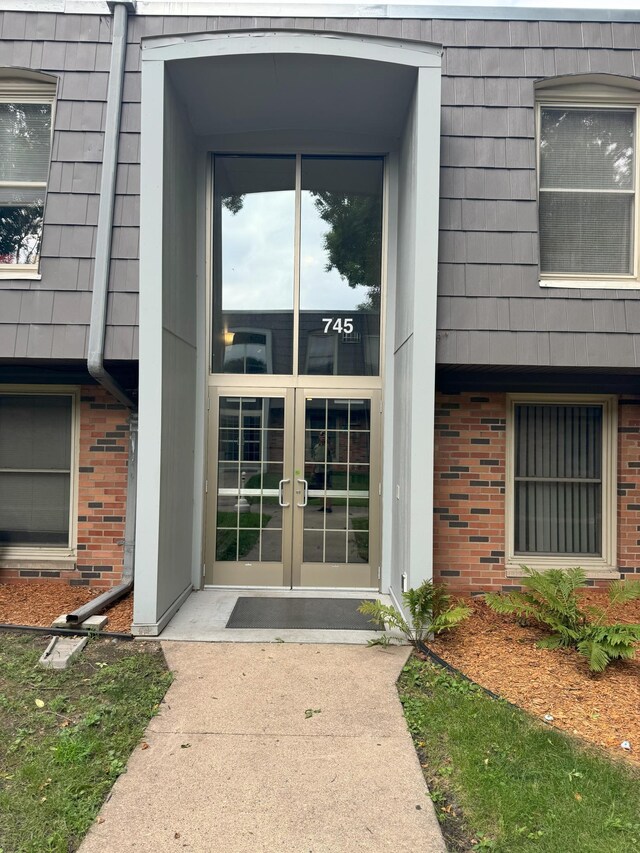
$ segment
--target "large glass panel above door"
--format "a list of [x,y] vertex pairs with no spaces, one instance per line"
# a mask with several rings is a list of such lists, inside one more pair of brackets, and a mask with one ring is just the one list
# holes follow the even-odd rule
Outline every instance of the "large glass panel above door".
[[216,374],[249,374],[339,376],[379,376],[380,366],[381,267],[383,227],[383,157],[217,155],[214,159],[212,345],[211,371]]
[[301,174],[300,321],[298,370],[300,374],[375,376],[379,374],[379,347],[380,333],[383,165],[381,158],[302,157]]
[[294,263],[296,157],[220,156],[215,158],[214,181],[214,207],[212,369],[213,373],[252,374],[291,374],[293,349]]

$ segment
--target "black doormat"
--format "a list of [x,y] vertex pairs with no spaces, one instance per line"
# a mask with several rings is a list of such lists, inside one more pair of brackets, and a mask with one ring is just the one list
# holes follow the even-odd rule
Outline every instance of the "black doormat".
[[239,596],[226,626],[228,628],[270,629],[363,630],[378,630],[369,617],[357,611],[362,599],[309,598],[255,597]]

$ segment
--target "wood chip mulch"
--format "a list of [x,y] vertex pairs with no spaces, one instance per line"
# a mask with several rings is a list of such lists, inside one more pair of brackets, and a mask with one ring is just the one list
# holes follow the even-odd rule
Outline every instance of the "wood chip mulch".
[[[640,649],[634,661],[614,662],[601,674],[591,674],[585,658],[572,650],[544,650],[536,647],[536,641],[549,635],[539,627],[522,627],[511,617],[495,614],[480,599],[469,602],[473,610],[471,617],[447,635],[442,635],[429,643],[431,649],[474,681],[527,710],[539,719],[550,713],[554,719],[552,725],[640,765]],[[640,601],[632,601],[612,612],[613,620],[640,623]],[[587,604],[602,606],[607,596],[589,590],[583,597]],[[625,740],[631,744],[631,752],[623,750],[620,745]]]
[[[438,654],[473,680],[542,719],[547,714],[554,716],[553,725],[640,765],[640,655],[633,661],[612,663],[603,674],[591,674],[585,658],[571,650],[543,650],[536,647],[536,641],[548,635],[538,627],[518,625],[512,618],[495,614],[480,599],[471,600],[472,616],[452,632],[434,639],[429,645]],[[55,581],[30,581],[29,583],[0,585],[0,622],[48,627],[58,615],[71,611],[97,596],[102,591],[66,585]],[[110,609],[107,632],[131,632],[133,596],[129,595]],[[611,615],[621,621],[640,623],[640,600],[625,605]],[[600,593],[590,591],[583,595],[588,604],[602,605],[606,599]],[[621,749],[620,744],[627,740],[633,749],[629,752]]]
[[[35,626],[50,627],[54,619],[87,603],[105,591],[82,587],[72,587],[63,582],[34,580],[25,583],[0,585],[0,623],[6,623]],[[133,597],[131,593],[108,610],[109,621],[105,631],[130,633],[132,619]]]

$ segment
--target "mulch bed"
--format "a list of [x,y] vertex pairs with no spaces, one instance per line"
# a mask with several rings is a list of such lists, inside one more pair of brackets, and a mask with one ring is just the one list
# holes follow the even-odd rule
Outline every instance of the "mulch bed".
[[[551,725],[640,764],[640,652],[634,661],[614,662],[601,674],[591,674],[585,658],[572,650],[544,650],[536,647],[536,641],[549,635],[538,626],[521,627],[512,617],[497,615],[479,599],[470,602],[473,612],[471,617],[454,630],[435,639],[428,644],[436,653],[476,682],[541,719],[547,714],[554,716]],[[612,619],[640,624],[640,601],[632,601],[612,611]],[[607,596],[592,590],[582,596],[588,604],[603,605]],[[629,753],[619,746],[627,740],[633,748]]]
[[[512,618],[495,614],[480,599],[470,601],[473,612],[471,617],[453,631],[434,639],[429,645],[438,654],[473,680],[542,719],[546,713],[555,717],[552,725],[640,764],[640,656],[634,661],[612,663],[603,674],[592,674],[585,659],[572,650],[543,650],[536,647],[535,642],[548,634],[536,626],[521,627]],[[0,622],[48,627],[59,614],[75,609],[100,594],[100,590],[75,587],[53,581],[35,581],[23,584],[0,585]],[[129,595],[110,609],[107,631],[130,632],[132,620],[133,596]],[[612,614],[616,620],[640,623],[640,600],[625,604]],[[606,597],[594,590],[583,594],[589,604],[602,604]],[[631,753],[619,748],[622,741],[631,742]]]
[[[58,616],[71,611],[87,603],[105,591],[82,587],[72,587],[59,581],[30,581],[26,583],[0,585],[0,623],[5,623],[49,627]],[[133,596],[130,594],[107,611],[109,620],[105,631],[130,633],[132,620]]]

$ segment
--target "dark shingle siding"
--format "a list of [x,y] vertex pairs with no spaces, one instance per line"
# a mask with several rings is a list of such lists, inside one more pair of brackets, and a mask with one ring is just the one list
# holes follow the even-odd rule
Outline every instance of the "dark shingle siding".
[[[635,291],[544,289],[538,285],[534,110],[534,79],[565,73],[607,72],[640,77],[640,24],[498,21],[173,17],[132,16],[130,20],[117,177],[106,357],[129,358],[137,356],[137,311],[139,224],[140,38],[149,36],[250,27],[310,29],[423,40],[443,44],[441,202],[438,357],[442,363],[595,365],[640,365],[640,348],[634,344],[640,331],[640,304]],[[0,64],[49,71],[60,78],[40,281],[0,281],[0,357],[84,357],[94,249],[111,38],[111,16],[0,12]]]

